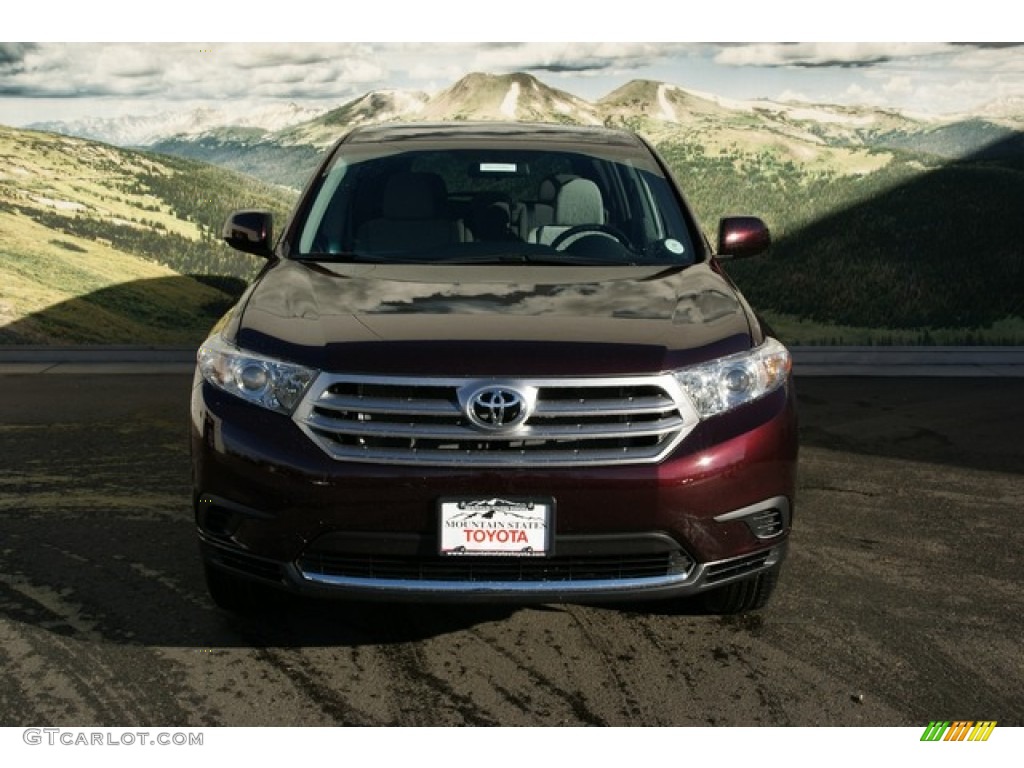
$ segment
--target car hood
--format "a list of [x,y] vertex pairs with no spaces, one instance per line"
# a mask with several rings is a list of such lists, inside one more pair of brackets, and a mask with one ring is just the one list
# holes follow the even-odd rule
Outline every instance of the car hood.
[[670,369],[750,348],[753,342],[749,310],[730,282],[705,263],[682,268],[640,267],[401,265],[360,265],[282,261],[268,268],[240,305],[229,333],[242,348],[324,369],[365,373],[456,375],[548,375],[651,372]]

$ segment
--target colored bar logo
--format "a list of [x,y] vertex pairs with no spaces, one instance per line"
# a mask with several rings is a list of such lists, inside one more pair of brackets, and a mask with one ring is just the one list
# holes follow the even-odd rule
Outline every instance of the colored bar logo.
[[920,741],[987,741],[998,721],[930,721],[921,737]]

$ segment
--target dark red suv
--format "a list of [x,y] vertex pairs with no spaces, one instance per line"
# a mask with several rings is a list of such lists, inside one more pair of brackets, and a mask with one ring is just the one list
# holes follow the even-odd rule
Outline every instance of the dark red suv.
[[192,403],[192,451],[196,519],[209,588],[218,604],[233,609],[258,607],[265,585],[323,596],[389,600],[571,602],[703,596],[709,610],[732,612],[761,607],[774,587],[787,544],[793,510],[797,438],[789,353],[764,328],[717,261],[761,253],[771,240],[758,218],[723,218],[714,254],[662,160],[642,138],[616,130],[548,125],[460,124],[383,125],[354,130],[328,152],[276,243],[265,211],[237,211],[224,226],[229,245],[268,258],[265,268],[200,349]]

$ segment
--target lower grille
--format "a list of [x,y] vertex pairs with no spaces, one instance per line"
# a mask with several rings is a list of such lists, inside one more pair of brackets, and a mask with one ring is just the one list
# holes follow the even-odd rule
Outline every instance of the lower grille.
[[673,575],[685,575],[693,568],[693,560],[679,552],[641,554],[571,556],[543,558],[496,557],[450,557],[388,556],[357,554],[311,554],[303,556],[297,563],[300,570],[305,574],[337,577],[413,581],[478,582],[498,581],[507,582],[571,582],[654,578]]
[[210,561],[230,570],[241,572],[258,578],[278,582],[282,581],[283,570],[279,563],[235,550],[230,550],[219,547],[210,547],[208,557]]
[[759,570],[765,566],[772,554],[772,550],[725,561],[710,564],[706,570],[705,580],[706,584],[712,584]]

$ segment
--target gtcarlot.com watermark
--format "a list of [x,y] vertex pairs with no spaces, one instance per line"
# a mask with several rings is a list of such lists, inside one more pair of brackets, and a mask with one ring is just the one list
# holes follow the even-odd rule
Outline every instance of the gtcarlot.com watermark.
[[22,738],[27,745],[63,746],[203,746],[203,733],[176,731],[122,731],[51,728],[28,728],[23,731]]

